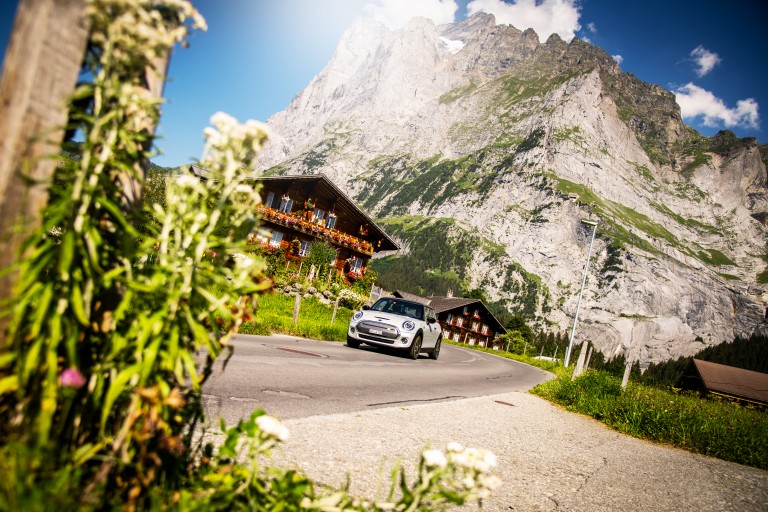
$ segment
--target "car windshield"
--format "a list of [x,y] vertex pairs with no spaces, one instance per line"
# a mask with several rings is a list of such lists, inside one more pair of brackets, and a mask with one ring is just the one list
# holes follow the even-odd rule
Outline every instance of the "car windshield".
[[381,298],[371,308],[372,310],[406,316],[423,321],[424,315],[424,305],[388,298]]

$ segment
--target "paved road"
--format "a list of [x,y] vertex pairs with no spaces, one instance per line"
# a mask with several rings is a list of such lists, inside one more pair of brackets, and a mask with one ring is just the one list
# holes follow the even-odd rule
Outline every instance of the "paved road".
[[425,353],[417,360],[410,360],[395,352],[381,350],[363,345],[357,350],[340,343],[315,341],[289,336],[258,336],[238,335],[233,342],[235,351],[224,372],[217,370],[204,389],[204,397],[209,417],[222,416],[230,425],[259,407],[284,420],[319,415],[360,411],[391,406],[403,406],[460,399],[517,390],[524,391],[552,376],[539,369],[497,357],[444,344],[438,361],[432,361]]
[[438,361],[423,358],[413,361],[370,349],[356,350],[337,343],[316,342],[288,337],[238,337],[235,355],[226,371],[207,385],[205,391],[210,413],[220,410],[229,421],[260,407],[285,420],[291,434],[287,442],[275,448],[271,465],[298,468],[316,481],[343,486],[349,474],[353,494],[381,500],[388,489],[390,471],[398,461],[411,471],[423,447],[443,448],[451,441],[492,450],[498,457],[498,474],[505,483],[484,506],[483,511],[606,511],[763,512],[768,510],[768,472],[650,443],[619,434],[586,417],[572,414],[523,391],[548,377],[544,372],[485,354],[446,346]]

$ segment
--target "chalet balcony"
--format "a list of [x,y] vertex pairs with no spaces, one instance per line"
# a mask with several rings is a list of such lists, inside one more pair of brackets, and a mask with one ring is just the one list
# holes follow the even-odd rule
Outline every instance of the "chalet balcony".
[[370,242],[333,228],[328,228],[295,216],[281,212],[263,205],[259,205],[256,210],[262,217],[266,221],[289,228],[295,231],[304,233],[321,240],[325,240],[334,245],[341,247],[345,247],[357,252],[368,256],[372,256],[374,252],[374,247]]

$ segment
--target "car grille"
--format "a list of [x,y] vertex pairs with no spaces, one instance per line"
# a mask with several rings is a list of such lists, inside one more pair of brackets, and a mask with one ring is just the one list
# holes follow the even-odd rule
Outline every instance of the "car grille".
[[[364,321],[359,323],[357,327],[358,335],[360,339],[375,341],[384,343],[393,344],[399,336],[399,330],[395,327],[384,323],[369,321]],[[374,332],[370,332],[373,331],[381,331],[381,334]]]

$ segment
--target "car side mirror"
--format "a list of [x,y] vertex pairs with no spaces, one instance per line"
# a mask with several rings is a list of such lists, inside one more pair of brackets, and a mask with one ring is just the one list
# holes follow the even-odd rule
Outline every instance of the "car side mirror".
[[437,319],[433,317],[429,317],[427,320],[427,322],[431,324],[436,323]]
[[363,305],[362,308],[362,310],[370,310],[370,306],[368,305]]

